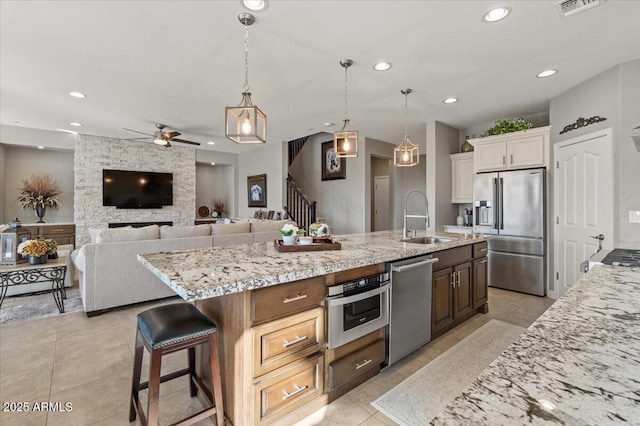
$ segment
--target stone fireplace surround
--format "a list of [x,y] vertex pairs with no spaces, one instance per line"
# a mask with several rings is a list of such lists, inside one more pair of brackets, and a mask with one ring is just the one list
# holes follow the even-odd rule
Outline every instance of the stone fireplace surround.
[[[79,247],[90,241],[89,229],[107,228],[111,224],[151,222],[149,223],[170,222],[177,226],[193,225],[195,206],[195,173],[196,165],[194,149],[176,146],[167,149],[144,141],[131,141],[87,135],[78,135],[75,142],[74,163],[74,222],[76,226],[76,246]],[[155,209],[119,209],[102,205],[102,169],[113,169],[164,172],[173,173],[173,205]]]

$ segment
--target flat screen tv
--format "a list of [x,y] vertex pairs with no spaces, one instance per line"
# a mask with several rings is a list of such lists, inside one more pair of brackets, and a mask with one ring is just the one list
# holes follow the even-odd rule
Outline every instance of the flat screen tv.
[[134,209],[141,208],[162,208],[162,206],[173,205],[173,178],[172,173],[144,172],[140,171],[111,170],[103,169],[103,206],[114,206],[118,208]]

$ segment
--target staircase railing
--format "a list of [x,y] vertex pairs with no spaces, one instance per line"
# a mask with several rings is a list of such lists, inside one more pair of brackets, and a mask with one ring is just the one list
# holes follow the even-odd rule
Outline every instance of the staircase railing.
[[287,184],[286,197],[286,205],[284,208],[288,214],[297,224],[300,229],[306,230],[306,234],[309,235],[309,226],[316,221],[316,201],[309,201],[300,191],[295,185],[295,184],[290,174],[286,180]]
[[309,138],[309,135],[301,138],[293,140],[288,142],[288,165],[291,166],[291,165],[298,154],[301,150],[304,145]]

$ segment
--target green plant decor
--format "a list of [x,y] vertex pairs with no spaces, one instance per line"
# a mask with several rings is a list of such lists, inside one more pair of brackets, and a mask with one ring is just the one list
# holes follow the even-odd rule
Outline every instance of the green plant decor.
[[502,134],[525,130],[532,128],[533,124],[524,120],[523,118],[519,118],[515,119],[507,119],[500,121],[495,121],[495,126],[485,132],[481,137],[484,137]]

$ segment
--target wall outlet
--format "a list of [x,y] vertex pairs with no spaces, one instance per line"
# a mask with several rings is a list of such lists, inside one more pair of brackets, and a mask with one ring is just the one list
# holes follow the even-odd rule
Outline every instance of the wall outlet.
[[640,211],[635,210],[637,211],[630,210],[629,213],[629,223],[640,223]]

